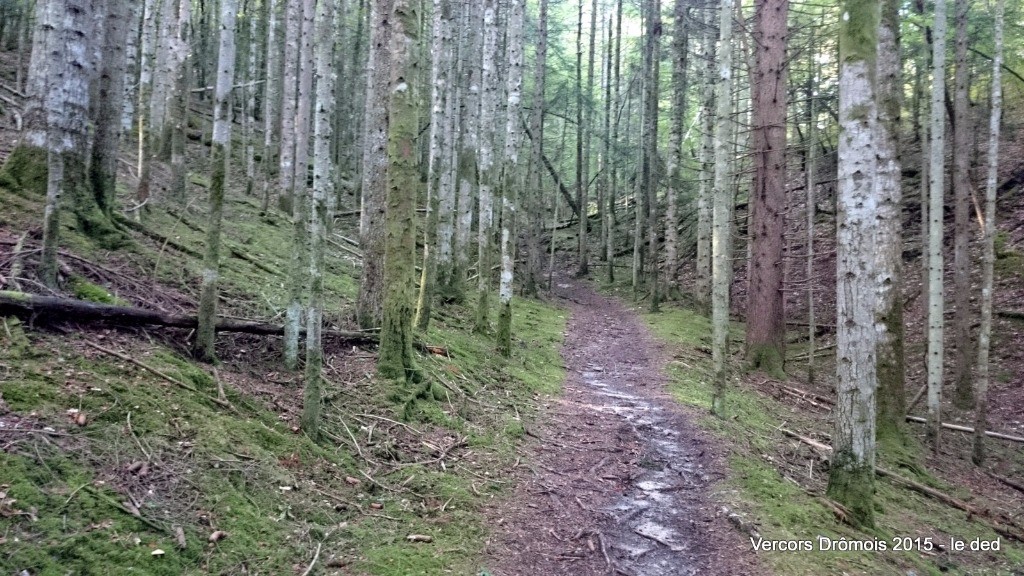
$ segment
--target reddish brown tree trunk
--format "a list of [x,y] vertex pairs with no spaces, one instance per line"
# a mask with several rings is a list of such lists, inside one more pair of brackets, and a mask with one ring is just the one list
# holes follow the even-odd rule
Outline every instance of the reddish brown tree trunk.
[[787,35],[788,0],[757,0],[755,42],[758,47],[757,54],[756,84],[753,89],[755,188],[751,198],[753,205],[752,246],[746,340],[748,359],[753,367],[777,374],[783,370],[785,334],[784,302],[782,288],[783,275],[784,213],[786,206],[785,180],[786,108],[786,79],[785,50]]

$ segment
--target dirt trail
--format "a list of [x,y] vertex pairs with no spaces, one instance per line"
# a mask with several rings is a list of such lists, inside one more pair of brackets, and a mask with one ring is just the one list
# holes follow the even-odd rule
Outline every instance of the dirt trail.
[[563,397],[547,406],[538,429],[528,432],[537,439],[523,458],[524,473],[512,500],[492,512],[495,533],[489,544],[488,568],[494,576],[571,574],[576,575],[620,574],[643,576],[726,575],[764,573],[756,563],[747,540],[726,522],[710,497],[711,486],[721,475],[721,455],[664,392],[664,356],[634,313],[583,284],[563,279],[555,292],[569,304],[571,311],[563,354],[568,372]]

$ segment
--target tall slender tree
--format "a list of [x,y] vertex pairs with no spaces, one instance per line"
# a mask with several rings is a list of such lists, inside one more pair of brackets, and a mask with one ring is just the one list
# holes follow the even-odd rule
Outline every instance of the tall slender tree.
[[523,69],[523,34],[525,11],[525,0],[511,0],[507,32],[507,94],[506,121],[501,190],[501,233],[500,248],[501,254],[499,296],[499,312],[497,336],[497,346],[499,353],[506,357],[511,356],[512,312],[512,297],[515,251],[516,215],[518,202],[517,190],[521,185],[519,162],[519,149],[522,138],[521,117],[520,119]]
[[839,120],[840,124],[837,211],[837,335],[837,400],[834,412],[833,453],[827,493],[850,511],[851,521],[873,527],[874,518],[873,495],[874,490],[876,359],[875,312],[876,272],[874,262],[877,194],[875,180],[878,167],[875,148],[877,114],[875,78],[880,4],[874,0],[846,0],[843,5],[840,28]]
[[193,354],[199,359],[206,362],[215,362],[215,331],[218,288],[221,235],[226,174],[230,156],[229,151],[232,127],[231,108],[231,97],[234,78],[235,54],[235,28],[237,9],[237,0],[221,0],[219,46],[214,107],[214,122],[211,157],[211,178],[206,245],[204,256],[196,337],[193,347]]
[[534,68],[533,101],[530,114],[531,158],[533,168],[526,202],[528,231],[527,238],[527,263],[524,277],[525,293],[536,297],[541,280],[542,249],[540,243],[541,228],[543,219],[542,209],[543,201],[544,123],[547,56],[548,16],[548,0],[539,0],[537,24],[538,28]]
[[363,252],[363,265],[357,301],[356,315],[359,326],[364,329],[381,327],[384,287],[383,282],[387,173],[388,112],[387,105],[390,60],[389,47],[393,13],[391,0],[370,0],[370,42],[366,78],[365,117],[364,121],[360,218],[360,246]]
[[711,312],[712,278],[712,247],[714,188],[714,159],[715,107],[715,94],[720,91],[714,88],[716,81],[716,51],[712,33],[716,2],[709,2],[702,40],[702,51],[705,64],[702,76],[703,89],[701,106],[702,128],[698,159],[701,174],[695,208],[697,215],[694,299],[697,310],[707,315]]
[[583,28],[584,0],[579,0],[576,42],[576,77],[575,92],[576,124],[576,178],[575,182],[576,192],[576,202],[579,209],[579,217],[577,243],[578,263],[577,276],[584,277],[589,273],[588,256],[588,206],[586,172],[584,150],[584,132],[585,128],[584,117],[583,90]]
[[953,166],[952,182],[954,191],[954,258],[953,265],[954,287],[954,302],[953,333],[955,337],[953,386],[954,386],[953,402],[958,408],[967,409],[973,407],[972,371],[973,363],[971,325],[974,320],[970,307],[971,292],[970,211],[972,182],[970,172],[972,140],[975,132],[974,121],[970,110],[969,89],[971,71],[968,62],[968,16],[971,0],[954,0],[955,49],[953,146],[952,162]]
[[336,0],[318,0],[315,21],[316,45],[316,102],[314,118],[314,137],[312,205],[309,212],[310,276],[309,306],[306,321],[306,344],[305,381],[301,427],[306,434],[315,440],[319,435],[321,403],[323,350],[322,345],[322,320],[324,292],[323,278],[324,252],[328,222],[331,216],[328,206],[328,199],[333,193],[333,157],[331,153],[331,141],[333,133],[333,115],[335,104],[335,92],[333,68],[335,35],[333,24]]
[[474,329],[478,333],[489,332],[490,303],[493,209],[493,193],[499,177],[501,165],[495,162],[496,138],[496,117],[500,87],[500,77],[498,73],[499,35],[496,0],[485,0],[483,7],[484,30],[482,70],[482,87],[480,103],[480,115],[478,213],[477,306]]
[[716,103],[715,128],[714,177],[712,195],[713,213],[711,243],[711,260],[712,348],[714,379],[714,386],[711,409],[713,414],[725,417],[725,395],[728,376],[727,365],[730,298],[730,286],[732,278],[732,211],[733,191],[730,185],[730,161],[733,131],[732,106],[732,25],[735,0],[722,0],[720,4],[719,42],[717,51],[719,76],[715,92]]
[[659,277],[659,253],[657,249],[659,216],[657,196],[658,182],[658,135],[660,71],[660,41],[662,29],[660,10],[660,0],[646,0],[647,28],[645,42],[644,114],[641,173],[642,194],[646,215],[648,272],[649,308],[651,312],[659,311],[661,297]]
[[998,170],[1000,125],[1002,110],[1001,76],[1003,63],[1005,0],[997,0],[995,10],[993,67],[991,89],[991,108],[989,122],[989,135],[985,206],[981,300],[981,325],[979,331],[975,409],[975,430],[973,438],[972,461],[979,466],[983,465],[986,458],[985,440],[987,427],[990,340],[992,324],[992,306],[994,282],[996,198]]
[[941,402],[943,375],[944,292],[943,287],[943,220],[945,129],[945,82],[946,0],[936,0],[933,26],[932,79],[930,121],[929,214],[928,247],[928,328],[926,365],[927,373],[928,437],[934,451],[938,451],[940,443],[941,419]]
[[753,131],[754,189],[751,195],[752,227],[750,231],[751,252],[746,333],[746,356],[752,367],[779,377],[783,375],[785,352],[785,314],[783,293],[785,232],[787,207],[785,149],[786,145],[786,88],[788,75],[786,60],[788,0],[756,0],[755,7],[756,80],[753,87]]

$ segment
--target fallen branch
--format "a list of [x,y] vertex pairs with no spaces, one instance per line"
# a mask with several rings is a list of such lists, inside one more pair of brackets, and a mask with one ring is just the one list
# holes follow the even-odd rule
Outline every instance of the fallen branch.
[[[919,483],[878,466],[875,466],[876,475],[887,478],[910,489],[937,500],[952,507],[968,513],[969,517],[988,527],[1001,535],[1024,543],[1024,533],[1013,531],[1014,527],[1019,530],[1017,525],[1005,526],[994,521],[985,521],[981,519],[989,516],[984,511],[977,509],[962,501],[937,490]],[[832,453],[832,447],[783,428],[779,428],[784,434],[814,447],[828,454]]]
[[[991,431],[985,431],[985,435],[994,438],[1021,443],[1024,443],[1024,437],[1015,436]],[[970,433],[974,433],[975,429],[970,427],[946,423],[940,423],[943,428]],[[910,422],[925,424],[928,422],[925,418],[907,415],[906,420]]]
[[994,473],[990,471],[986,470],[986,474],[1000,482],[1020,492],[1024,493],[1024,485],[1021,484],[1007,478]]
[[[198,328],[198,320],[196,316],[173,314],[133,307],[102,304],[67,298],[41,296],[13,291],[0,291],[0,314],[17,316],[37,322],[103,322],[120,326],[158,326],[192,329]],[[284,325],[226,319],[216,321],[216,332],[230,332],[263,335],[283,335]],[[375,343],[379,340],[376,335],[359,332],[324,330],[324,335],[334,337],[350,343]]]
[[927,383],[921,387],[912,400],[906,409],[908,413],[917,405],[924,396],[927,390]]
[[1019,320],[1024,320],[1024,311],[1012,310],[996,310],[995,313],[997,316]]
[[302,576],[308,576],[312,571],[319,557],[321,550],[322,546],[322,542],[318,542],[315,553],[313,558],[311,562],[302,574]]

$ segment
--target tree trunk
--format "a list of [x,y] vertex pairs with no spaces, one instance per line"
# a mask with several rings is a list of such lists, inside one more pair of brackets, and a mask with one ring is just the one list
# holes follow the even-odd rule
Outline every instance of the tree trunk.
[[944,193],[945,111],[944,107],[945,83],[946,0],[936,0],[933,31],[933,75],[931,97],[931,107],[929,188],[928,302],[927,387],[928,422],[927,435],[933,449],[937,454],[940,445],[941,401],[943,374],[943,332],[944,328],[943,311],[943,199]]
[[285,38],[283,56],[283,78],[279,168],[279,206],[284,212],[292,214],[296,151],[295,142],[299,101],[298,87],[301,64],[300,51],[303,5],[303,0],[285,0]]
[[1000,124],[1002,109],[1001,74],[1003,55],[1004,0],[997,0],[995,11],[993,69],[991,91],[991,109],[989,121],[989,138],[984,227],[981,299],[981,326],[979,330],[977,365],[977,379],[975,403],[975,418],[972,459],[975,465],[982,466],[986,458],[985,433],[987,426],[990,340],[992,319],[992,306],[995,252],[994,248],[997,190]]
[[480,179],[479,186],[477,286],[478,303],[473,330],[479,333],[489,332],[489,320],[493,211],[493,193],[500,171],[500,166],[495,162],[496,136],[496,117],[500,87],[500,80],[497,69],[499,49],[498,43],[497,0],[485,0],[483,9],[484,19],[484,32],[482,74],[482,91],[480,103],[480,124],[479,163]]
[[214,362],[216,358],[215,347],[216,308],[218,296],[219,256],[226,173],[230,156],[229,149],[231,138],[231,95],[234,78],[235,50],[235,25],[237,9],[237,0],[221,0],[221,6],[218,63],[215,92],[214,121],[211,156],[211,179],[206,246],[204,257],[197,331],[192,354],[204,362]]
[[588,275],[588,204],[585,160],[584,153],[584,128],[582,63],[583,53],[583,24],[584,0],[579,0],[578,21],[576,43],[576,84],[575,89],[576,113],[576,203],[579,208],[578,237],[578,261],[577,276],[582,277]]
[[953,330],[955,341],[955,353],[953,383],[954,387],[953,402],[959,409],[973,408],[972,371],[972,348],[971,325],[973,321],[970,308],[971,285],[970,270],[970,209],[971,199],[970,152],[974,129],[974,124],[970,110],[969,94],[970,70],[968,62],[968,14],[970,7],[970,0],[955,0],[955,69],[953,167],[954,209],[955,219],[954,250],[954,307]]
[[703,76],[702,121],[703,125],[701,143],[699,152],[700,178],[696,204],[697,217],[694,298],[696,308],[699,313],[708,315],[711,311],[712,247],[712,235],[714,192],[714,169],[713,164],[715,123],[715,70],[716,56],[715,45],[712,37],[713,17],[709,12],[708,21],[705,26],[702,40],[704,57],[706,64]]
[[[150,195],[151,173],[151,149],[150,104],[152,92],[153,74],[156,46],[157,0],[144,0],[139,62],[140,66],[137,115],[138,119],[138,129],[137,140],[138,148],[137,163],[138,181],[136,189],[136,199],[139,204],[147,201]],[[136,211],[135,216],[139,217],[141,211]]]
[[877,204],[875,180],[878,167],[875,146],[877,113],[874,74],[878,45],[879,3],[872,0],[845,0],[840,28],[840,122],[837,212],[837,400],[834,413],[833,454],[827,494],[846,508],[855,524],[870,527],[874,526],[875,401],[876,375],[875,300],[877,279],[874,233],[876,226],[874,208]]
[[461,130],[459,145],[457,177],[458,183],[457,216],[453,247],[455,268],[451,276],[452,284],[447,290],[451,301],[460,302],[464,299],[466,274],[469,266],[471,247],[471,229],[474,211],[474,201],[480,182],[479,153],[481,63],[483,40],[482,2],[465,3],[465,22],[460,51],[460,119]]
[[323,283],[324,251],[328,223],[331,217],[328,207],[328,198],[333,192],[333,173],[331,146],[335,100],[334,73],[334,0],[318,0],[315,25],[316,35],[316,109],[314,121],[314,141],[312,206],[309,212],[310,276],[309,307],[306,322],[306,346],[305,381],[301,429],[314,440],[319,436],[323,359],[322,338],[324,287]]
[[263,212],[268,211],[271,192],[271,183],[277,176],[282,115],[278,113],[281,106],[282,74],[279,39],[281,4],[282,0],[266,0],[267,17],[264,89],[263,98],[263,121],[264,141],[261,162],[264,180],[264,187],[261,208]]
[[878,192],[875,268],[878,272],[876,294],[876,316],[878,397],[877,429],[879,440],[901,441],[906,407],[904,380],[904,344],[902,282],[902,216],[901,164],[898,149],[903,86],[901,78],[898,1],[885,0],[882,4],[880,25],[878,31],[877,66],[877,87],[878,119],[875,151],[878,160],[876,188]]
[[308,288],[310,248],[309,227],[311,205],[307,175],[312,81],[313,70],[311,65],[313,33],[316,0],[302,0],[301,13],[301,41],[298,57],[300,68],[297,95],[294,141],[294,173],[292,181],[291,202],[293,229],[293,237],[291,265],[289,273],[289,300],[286,311],[286,332],[284,340],[284,362],[287,369],[294,370],[298,366],[299,332],[304,322],[304,298]]
[[184,205],[186,197],[187,174],[186,157],[186,131],[188,126],[189,102],[190,97],[188,80],[192,61],[188,34],[191,17],[191,2],[179,2],[174,50],[177,64],[168,116],[168,122],[171,131],[170,146],[171,180],[169,187],[171,196],[177,203]]
[[[454,191],[450,187],[442,191],[442,180],[450,183],[450,177],[443,176],[447,171],[450,176],[450,166],[445,163],[444,150],[451,147],[447,130],[450,123],[448,104],[453,96],[450,87],[451,45],[451,16],[452,8],[450,0],[433,0],[433,13],[431,51],[431,107],[428,160],[427,197],[427,221],[424,232],[423,271],[421,279],[414,323],[418,330],[424,331],[428,328],[431,314],[434,289],[439,277],[438,270],[444,270],[446,283],[451,270],[450,249],[451,219],[455,204],[453,195]],[[439,239],[446,234],[439,229],[442,218],[447,224],[446,229],[449,239],[447,261],[442,266],[438,258],[440,250]],[[441,213],[443,203],[449,211]],[[441,200],[442,193],[447,197]]]
[[497,349],[502,356],[509,357],[511,353],[513,276],[514,272],[517,196],[517,190],[521,185],[518,154],[522,136],[520,113],[521,107],[523,52],[523,37],[525,0],[512,0],[507,27],[507,98],[504,161],[501,188],[501,265],[499,289],[499,314],[497,336]]
[[784,377],[785,339],[785,317],[783,284],[784,272],[783,254],[787,207],[785,150],[786,146],[786,92],[787,76],[786,55],[788,0],[759,0],[755,3],[756,19],[754,42],[758,47],[756,51],[756,82],[753,88],[753,131],[754,189],[751,195],[752,225],[750,232],[751,251],[746,330],[746,355],[752,369],[761,370],[778,378]]
[[659,282],[659,252],[657,248],[659,218],[657,196],[658,169],[657,162],[658,157],[657,144],[658,140],[660,60],[660,42],[662,25],[660,15],[660,0],[647,0],[646,6],[647,12],[646,59],[646,78],[644,83],[645,119],[643,130],[644,140],[642,144],[643,154],[642,170],[643,196],[647,209],[647,252],[649,275],[649,312],[659,312],[661,296]]
[[360,227],[360,247],[363,252],[363,266],[357,305],[357,322],[362,329],[381,327],[382,316],[385,228],[387,185],[388,100],[389,73],[389,45],[391,32],[392,0],[370,0],[370,50],[366,76],[367,80],[363,143]]
[[543,214],[543,173],[544,149],[543,145],[546,77],[548,0],[539,0],[538,28],[535,60],[533,101],[530,116],[531,149],[533,169],[526,203],[528,227],[527,241],[527,262],[524,282],[526,295],[537,297],[541,278],[542,249],[540,243]]
[[687,110],[688,19],[689,10],[685,0],[676,0],[674,8],[675,30],[673,39],[672,98],[672,116],[669,140],[668,163],[668,180],[665,225],[665,252],[667,265],[666,276],[666,289],[670,294],[677,293],[679,277],[678,236],[679,217],[678,210],[679,196],[682,188],[683,142],[683,125]]
[[123,94],[121,116],[121,131],[126,134],[130,133],[134,124],[136,111],[139,70],[139,44],[143,3],[137,2],[127,2],[126,27],[127,32],[124,46],[125,58],[125,68],[122,83]]
[[127,10],[123,0],[105,0],[106,8],[102,41],[102,57],[99,69],[97,97],[93,110],[94,141],[90,166],[90,185],[98,208],[108,217],[112,214],[116,195],[117,170],[120,147],[122,100],[124,93],[125,61],[125,45],[128,34]]
[[[412,0],[393,0],[393,10],[387,15],[391,28],[390,33],[387,93],[389,97],[387,107],[387,197],[384,284],[385,295],[378,365],[378,373],[385,378],[409,381],[419,380],[412,358],[412,326],[415,255],[415,206],[419,184],[415,139],[418,132],[417,103],[408,79],[416,78],[418,72],[413,53],[417,28]],[[374,4],[379,9],[389,0],[375,0]]]
[[712,347],[714,382],[711,412],[720,417],[725,417],[725,397],[728,375],[727,367],[730,296],[730,288],[732,277],[732,213],[733,191],[730,185],[731,153],[733,130],[731,113],[732,95],[732,23],[735,0],[722,0],[720,11],[718,60],[719,77],[715,93],[716,103],[715,126],[715,160],[712,196],[713,210],[711,247],[712,321]]

